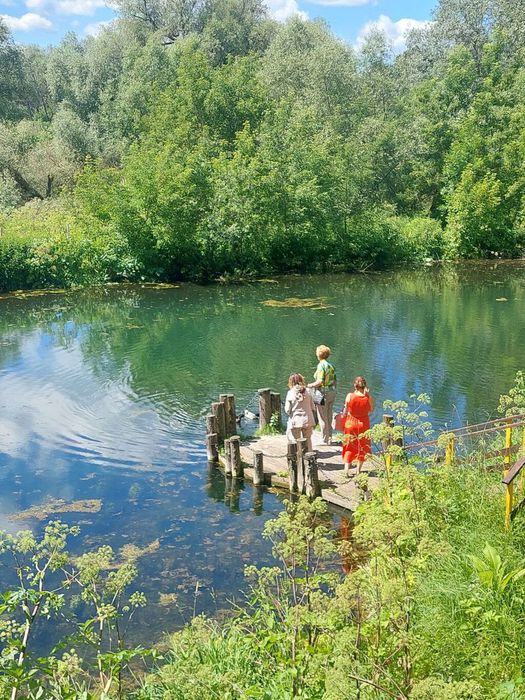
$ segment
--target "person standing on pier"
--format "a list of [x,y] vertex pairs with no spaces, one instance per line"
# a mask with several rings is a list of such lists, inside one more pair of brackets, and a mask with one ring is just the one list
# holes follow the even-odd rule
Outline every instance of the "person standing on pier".
[[288,416],[288,421],[286,434],[289,442],[294,443],[300,438],[305,438],[307,442],[307,452],[312,451],[312,434],[315,423],[314,414],[314,407],[312,397],[306,390],[304,377],[298,373],[294,373],[289,377],[288,384],[289,390],[286,397],[285,404],[285,412]]
[[308,384],[308,388],[317,389],[322,393],[322,403],[316,405],[318,419],[321,430],[321,444],[330,445],[332,436],[332,425],[333,409],[336,393],[336,386],[337,382],[335,368],[328,360],[331,353],[330,348],[325,345],[321,345],[316,348],[316,354],[318,361],[317,369],[314,375],[314,382]]
[[357,466],[356,474],[359,474],[367,455],[371,453],[371,443],[369,438],[363,437],[363,433],[370,429],[370,420],[369,415],[374,409],[374,401],[367,386],[367,382],[361,375],[354,380],[354,391],[347,395],[343,412],[344,418],[344,433],[342,453],[345,477],[349,475],[349,468],[355,462]]

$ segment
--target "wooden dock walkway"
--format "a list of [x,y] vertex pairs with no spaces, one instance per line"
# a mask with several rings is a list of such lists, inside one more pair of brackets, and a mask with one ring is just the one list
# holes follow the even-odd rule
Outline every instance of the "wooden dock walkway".
[[[321,497],[329,504],[348,511],[354,511],[362,498],[353,478],[348,478],[344,476],[341,454],[341,447],[337,445],[316,447],[314,442],[314,451],[317,457],[318,476],[321,488]],[[240,443],[240,453],[244,468],[244,477],[253,482],[254,476],[254,453],[263,452],[264,483],[269,486],[289,491],[289,484],[287,460],[287,448],[288,444],[286,436],[278,434],[259,437]],[[377,487],[379,480],[374,469],[374,462],[372,458],[364,464],[363,471],[369,475],[368,490],[372,491]],[[226,460],[224,455],[220,455],[219,459],[221,466],[226,467]],[[301,492],[302,483],[299,477],[299,492]]]
[[[510,415],[446,431],[439,438],[420,442],[405,442],[405,429],[410,436],[410,426],[394,426],[394,415],[383,414],[382,447],[378,453],[370,455],[362,468],[369,478],[366,493],[357,487],[355,479],[344,477],[340,446],[316,446],[314,433],[314,452],[306,452],[306,445],[289,445],[284,434],[265,435],[242,441],[236,433],[237,424],[244,415],[237,416],[234,394],[220,394],[219,401],[211,403],[211,413],[206,415],[206,447],[209,463],[221,464],[227,474],[234,479],[248,478],[253,481],[255,488],[266,484],[295,494],[304,492],[310,498],[320,496],[333,507],[354,512],[361,499],[377,489],[380,480],[378,474],[384,467],[387,471],[392,467],[393,459],[400,457],[399,448],[404,459],[423,450],[433,449],[433,459],[451,466],[464,460],[456,454],[458,443],[476,436],[483,438],[504,432],[505,448],[483,452],[487,459],[503,459],[503,480],[506,488],[505,525],[508,529],[516,510],[525,508],[525,500],[514,506],[514,481],[525,467],[525,413]],[[259,432],[267,432],[272,426],[281,424],[282,410],[280,394],[266,388],[259,390],[259,413],[249,415],[250,420],[259,418]],[[519,453],[523,454],[511,470],[511,455]],[[521,441],[513,441],[513,430],[522,429]]]

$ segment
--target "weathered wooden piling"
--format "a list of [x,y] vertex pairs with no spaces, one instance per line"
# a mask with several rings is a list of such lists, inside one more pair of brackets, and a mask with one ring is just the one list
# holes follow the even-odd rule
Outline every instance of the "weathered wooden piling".
[[298,488],[300,493],[305,494],[305,455],[307,448],[307,442],[306,438],[299,438],[296,440],[297,450],[297,461],[298,483]]
[[262,451],[259,450],[254,452],[253,473],[253,482],[254,486],[258,486],[264,484],[264,476],[263,455]]
[[291,493],[298,493],[298,472],[297,449],[297,445],[293,443],[289,443],[287,446],[287,463],[288,469],[289,489]]
[[277,420],[280,425],[281,422],[281,400],[279,392],[270,392],[270,403],[271,417],[277,416]]
[[211,434],[215,433],[218,434],[218,424],[217,417],[213,413],[206,415],[206,422],[207,434]]
[[236,417],[235,398],[233,394],[221,394],[219,397],[220,402],[224,403],[225,409],[225,436],[228,437],[236,433]]
[[213,402],[211,405],[212,413],[216,416],[217,420],[217,429],[218,439],[219,443],[222,443],[226,437],[226,423],[225,406],[224,402],[221,401],[217,402]]
[[244,471],[240,453],[240,436],[233,436],[229,439],[230,445],[231,465],[233,478],[236,479],[242,478],[244,475]]
[[321,496],[321,489],[318,477],[318,473],[317,456],[315,452],[308,452],[304,455],[305,465],[305,493],[308,498],[312,499]]
[[271,394],[271,388],[265,388],[258,391],[259,397],[259,427],[261,430],[268,426],[270,423],[272,413]]
[[224,444],[224,462],[225,462],[224,466],[225,474],[230,475],[232,474],[232,470],[231,447],[231,443],[230,439],[225,439]]
[[218,462],[219,457],[218,448],[218,437],[216,432],[214,433],[208,433],[207,436],[206,441],[207,455],[208,461],[214,462]]

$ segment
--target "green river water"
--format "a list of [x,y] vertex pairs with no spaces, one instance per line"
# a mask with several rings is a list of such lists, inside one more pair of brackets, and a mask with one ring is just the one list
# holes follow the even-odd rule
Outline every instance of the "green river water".
[[[439,428],[494,417],[499,395],[511,386],[515,373],[525,365],[525,262],[475,264],[380,274],[288,277],[240,286],[170,286],[126,285],[60,293],[3,295],[0,302],[0,529],[42,528],[46,520],[34,508],[50,502],[95,499],[101,503],[97,513],[64,512],[61,519],[80,524],[83,532],[73,546],[76,552],[108,542],[116,549],[131,543],[147,550],[140,560],[139,587],[146,591],[151,604],[134,621],[141,640],[150,642],[187,620],[194,611],[215,613],[227,607],[242,585],[243,564],[269,562],[269,546],[260,536],[264,521],[282,508],[280,497],[266,492],[261,502],[248,485],[231,494],[221,474],[208,468],[204,447],[204,416],[219,393],[234,392],[238,409],[253,408],[255,391],[267,385],[284,393],[288,375],[297,370],[310,379],[316,366],[314,347],[321,342],[331,346],[342,398],[356,373],[365,375],[379,407],[372,419],[381,420],[381,400],[405,398],[415,391],[432,395],[431,417]],[[9,573],[0,567],[0,587],[9,584]]]

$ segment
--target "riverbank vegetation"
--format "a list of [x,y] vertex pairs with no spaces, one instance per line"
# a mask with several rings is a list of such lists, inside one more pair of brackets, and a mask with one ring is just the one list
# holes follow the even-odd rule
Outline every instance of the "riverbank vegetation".
[[96,37],[80,39],[71,33],[50,49],[14,45],[6,29],[0,25],[0,285],[4,289],[85,284],[130,279],[162,280],[227,278],[271,271],[377,268],[438,258],[518,256],[524,252],[525,187],[522,170],[525,124],[525,16],[522,4],[504,0],[440,0],[430,26],[409,34],[406,51],[395,57],[384,35],[373,31],[357,51],[337,39],[322,22],[294,18],[283,24],[273,22],[259,0],[164,3],[157,1],[116,0],[118,17]]
[[[420,455],[405,459],[397,446],[391,447],[395,462],[372,495],[361,479],[362,500],[352,527],[344,520],[337,537],[323,502],[300,498],[264,526],[264,536],[272,541],[274,565],[246,568],[246,603],[223,622],[199,617],[171,638],[139,679],[137,660],[152,653],[125,644],[123,619],[146,602],[141,592],[128,592],[137,571],[137,553],[128,546],[117,556],[106,546],[71,560],[66,553],[66,539],[77,534],[79,529],[51,521],[39,541],[29,532],[0,536],[0,553],[15,557],[19,584],[0,598],[0,633],[2,641],[0,696],[26,698],[127,698],[135,700],[198,700],[202,698],[278,700],[302,697],[311,700],[520,700],[525,697],[525,573],[523,512],[518,512],[509,531],[504,528],[504,498],[501,486],[501,464],[485,456],[486,440],[483,451],[472,450],[460,464],[450,465]],[[32,628],[62,616],[75,624],[78,630],[42,659],[31,655]],[[405,401],[387,404],[396,415],[396,428],[374,427],[371,435],[379,441],[386,430],[404,431],[405,436],[427,434],[430,429],[423,406],[426,396],[417,397],[415,411]],[[501,398],[500,412],[515,412],[523,403],[523,378],[519,372],[513,390]]]

